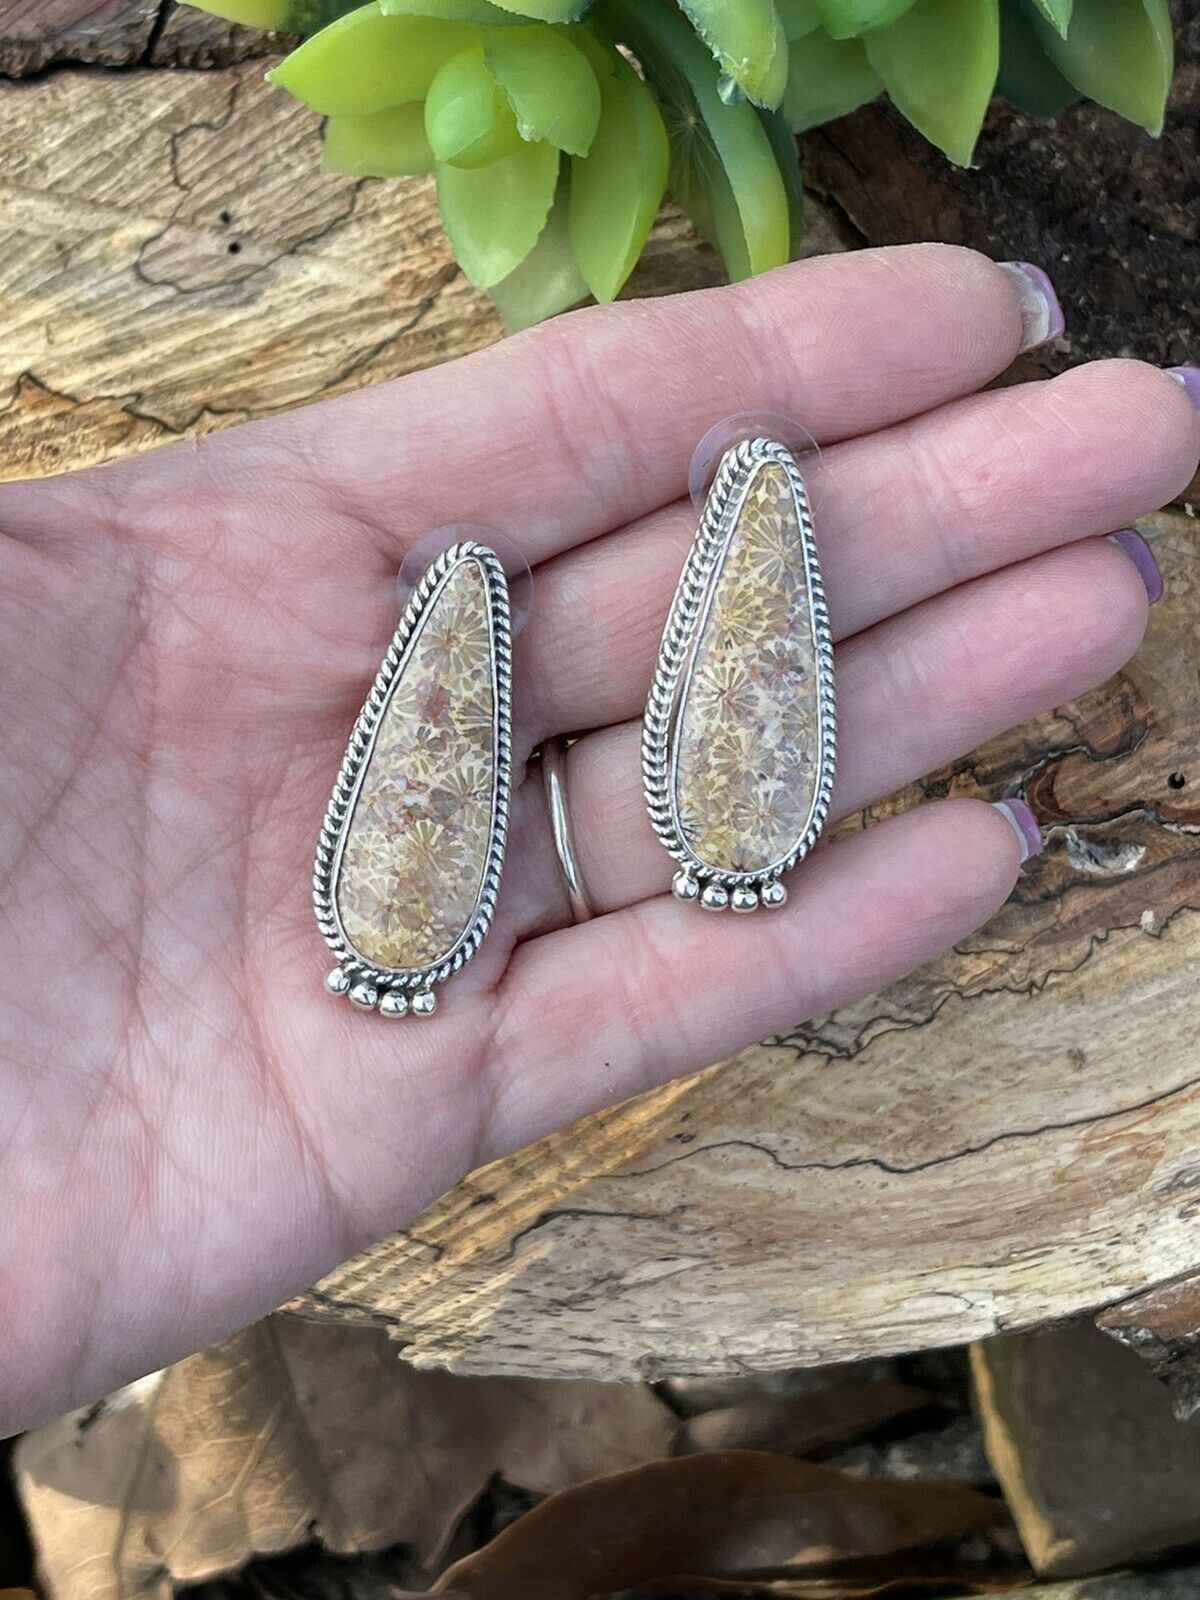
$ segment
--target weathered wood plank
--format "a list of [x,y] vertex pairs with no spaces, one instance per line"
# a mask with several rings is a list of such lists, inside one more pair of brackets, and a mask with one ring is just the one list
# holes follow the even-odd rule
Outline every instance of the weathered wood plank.
[[151,46],[146,64],[151,66],[196,69],[221,68],[276,53],[294,42],[293,36],[271,33],[226,22],[175,0],[167,0],[160,29]]
[[[320,120],[264,83],[260,62],[223,71],[89,74],[66,71],[0,93],[0,475],[38,474],[105,459],[115,453],[270,412],[409,371],[486,344],[503,332],[490,303],[465,283],[442,233],[429,180],[382,183],[320,172]],[[718,264],[675,216],[661,229],[637,274],[637,293],[719,281]]]
[[0,0],[0,73],[17,76],[39,71],[60,61],[123,65],[141,58],[148,47],[162,0]]
[[21,77],[69,63],[121,68],[137,65],[196,67],[225,66],[278,48],[279,36],[227,23],[172,0],[0,0],[0,76]]

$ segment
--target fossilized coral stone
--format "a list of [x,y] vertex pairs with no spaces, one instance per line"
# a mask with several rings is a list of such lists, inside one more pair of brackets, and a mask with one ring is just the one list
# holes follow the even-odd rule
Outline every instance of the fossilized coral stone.
[[350,817],[335,883],[336,908],[346,939],[357,953],[381,967],[410,969],[430,965],[447,956],[471,923],[487,867],[497,780],[494,656],[486,577],[478,561],[469,558],[452,567],[421,621],[394,680]]
[[680,835],[700,862],[722,871],[764,872],[787,856],[803,837],[813,811],[819,756],[819,703],[816,644],[798,512],[786,471],[769,460],[755,470],[700,615],[676,719],[671,794]]

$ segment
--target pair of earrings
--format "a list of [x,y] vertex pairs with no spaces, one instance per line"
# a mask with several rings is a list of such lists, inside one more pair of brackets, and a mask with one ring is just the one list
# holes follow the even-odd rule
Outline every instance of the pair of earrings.
[[[827,815],[833,778],[835,735],[832,641],[806,493],[793,452],[776,438],[741,437],[721,457],[667,620],[645,715],[642,758],[647,807],[657,836],[679,864],[672,886],[677,897],[712,910],[750,911],[784,903],[782,876],[813,847]],[[322,828],[315,864],[314,899],[319,929],[338,960],[326,987],[386,1016],[432,1014],[436,987],[475,955],[492,921],[504,856],[510,800],[512,644],[509,589],[503,564],[491,547],[468,538],[441,552],[417,582],[352,733]]]

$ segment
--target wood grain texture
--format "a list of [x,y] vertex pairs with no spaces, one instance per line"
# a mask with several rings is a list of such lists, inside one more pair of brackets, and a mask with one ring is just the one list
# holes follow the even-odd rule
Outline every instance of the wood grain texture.
[[56,470],[271,411],[426,364],[500,333],[458,275],[441,235],[428,191],[419,183],[368,184],[319,172],[319,125],[308,112],[266,88],[258,62],[219,72],[86,75],[68,71],[0,94],[4,321],[0,337],[0,455],[10,475]]
[[170,0],[0,0],[0,76],[22,77],[68,63],[124,68],[141,64],[195,68],[221,66],[265,54],[279,47],[280,36],[231,24]]
[[0,73],[17,76],[39,71],[63,61],[124,65],[140,59],[149,46],[163,0],[0,0]]
[[[995,923],[940,962],[867,1002],[813,1022],[712,1072],[596,1117],[465,1182],[397,1240],[330,1277],[299,1310],[388,1326],[415,1361],[477,1371],[614,1377],[791,1366],[962,1340],[1114,1302],[1200,1268],[1194,1213],[1200,1173],[1200,1066],[1194,1057],[1194,965],[1200,951],[1197,585],[1193,525],[1179,512],[1151,525],[1170,588],[1137,661],[1109,688],[988,747],[880,811],[929,795],[1026,791],[1048,830],[1048,848]],[[11,476],[51,472],[275,411],[443,360],[498,337],[499,322],[454,267],[425,182],[365,183],[318,172],[316,120],[263,86],[260,62],[207,72],[62,72],[0,91],[0,470]],[[645,294],[717,281],[717,263],[674,216],[660,226],[633,288]],[[818,211],[810,248],[838,242]]]
[[226,22],[176,0],[161,0],[159,25],[144,62],[150,66],[204,69],[225,66],[274,54],[298,41],[298,36],[277,34]]
[[[319,119],[264,83],[260,61],[221,71],[88,74],[71,70],[0,90],[0,473],[13,478],[81,466],[191,432],[202,432],[414,370],[494,341],[503,331],[490,303],[465,283],[442,233],[429,180],[381,182],[321,173]],[[676,217],[666,221],[638,270],[635,293],[718,282],[718,263]]]

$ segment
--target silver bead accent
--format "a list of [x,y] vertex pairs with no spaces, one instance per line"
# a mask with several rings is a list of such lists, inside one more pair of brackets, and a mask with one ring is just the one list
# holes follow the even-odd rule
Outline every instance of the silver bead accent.
[[712,911],[720,911],[726,909],[730,902],[729,892],[720,884],[710,883],[703,890],[700,896],[700,904],[704,909]]
[[765,907],[772,909],[778,908],[785,904],[788,897],[787,887],[781,882],[776,880],[765,885],[761,891],[761,904]]
[[415,1016],[427,1017],[433,1014],[437,1007],[437,997],[432,990],[421,990],[412,996],[410,1004],[411,1013]]
[[734,887],[730,895],[730,904],[733,911],[739,913],[748,913],[757,910],[759,903],[759,894],[754,888],[744,885]]
[[672,893],[679,900],[685,902],[695,901],[700,896],[700,888],[698,880],[685,868],[675,873],[672,880]]
[[352,986],[349,991],[349,998],[352,1003],[365,1010],[372,1009],[377,1005],[379,998],[379,991],[375,985],[367,981],[360,981]]
[[399,989],[388,989],[382,995],[379,1001],[379,1010],[381,1015],[387,1017],[398,1017],[406,1015],[410,1008],[409,996]]
[[335,995],[346,994],[350,987],[350,979],[345,970],[340,966],[330,970],[325,979],[325,987],[328,992]]

